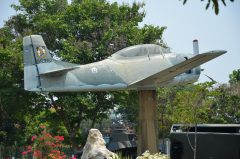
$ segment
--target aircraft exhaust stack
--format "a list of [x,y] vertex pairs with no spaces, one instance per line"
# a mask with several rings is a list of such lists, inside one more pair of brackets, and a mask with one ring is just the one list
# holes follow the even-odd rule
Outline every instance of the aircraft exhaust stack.
[[193,40],[193,54],[195,55],[199,54],[199,49],[198,40],[194,39],[196,40]]
[[[196,56],[199,54],[199,49],[198,40],[196,39],[194,40],[193,41],[193,55]],[[195,74],[200,75],[201,71],[201,67],[199,66],[197,67],[195,67],[194,70]]]

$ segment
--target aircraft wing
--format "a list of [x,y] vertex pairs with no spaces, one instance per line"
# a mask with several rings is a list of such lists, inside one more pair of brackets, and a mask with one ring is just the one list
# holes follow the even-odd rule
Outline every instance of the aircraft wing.
[[150,76],[141,80],[135,82],[129,85],[129,87],[136,86],[142,86],[146,85],[150,83],[162,83],[167,81],[175,77],[176,76],[185,72],[206,62],[211,60],[227,52],[223,50],[218,50],[220,51],[210,51],[205,53],[199,54],[185,61],[168,68]]

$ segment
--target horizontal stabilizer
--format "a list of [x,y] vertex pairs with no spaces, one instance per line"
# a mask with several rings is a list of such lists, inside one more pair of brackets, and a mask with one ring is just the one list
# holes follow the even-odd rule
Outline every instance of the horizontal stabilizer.
[[53,70],[41,73],[40,72],[40,76],[59,76],[64,74],[68,72],[69,71],[80,68],[80,66],[75,66],[73,67],[72,67],[60,69]]
[[217,50],[215,51],[210,51],[205,53],[199,54],[185,61],[168,68],[157,73],[141,80],[135,82],[129,85],[129,87],[142,86],[143,86],[154,81],[154,82],[159,84],[164,82],[177,76],[187,71],[200,65],[217,57],[227,52],[223,50]]

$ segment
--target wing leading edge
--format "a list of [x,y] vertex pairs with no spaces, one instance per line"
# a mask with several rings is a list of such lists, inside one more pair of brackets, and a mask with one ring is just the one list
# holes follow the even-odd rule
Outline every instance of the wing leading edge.
[[181,74],[204,63],[213,59],[227,52],[223,50],[217,50],[215,51],[210,51],[205,53],[199,54],[185,61],[173,66],[166,69],[150,76],[141,80],[135,82],[129,85],[128,87],[140,87],[146,85],[150,83],[156,83],[160,84],[175,77],[176,76]]

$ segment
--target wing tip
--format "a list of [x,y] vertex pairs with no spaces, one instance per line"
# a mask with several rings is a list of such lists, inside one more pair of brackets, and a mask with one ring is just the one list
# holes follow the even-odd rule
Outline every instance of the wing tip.
[[210,53],[217,54],[222,54],[220,55],[227,53],[227,51],[225,50],[212,50],[214,51],[210,51]]
[[225,50],[213,50],[211,51],[205,52],[198,55],[210,55],[216,57],[220,56],[228,52]]
[[220,53],[223,54],[227,53],[227,51],[225,50],[216,50]]

